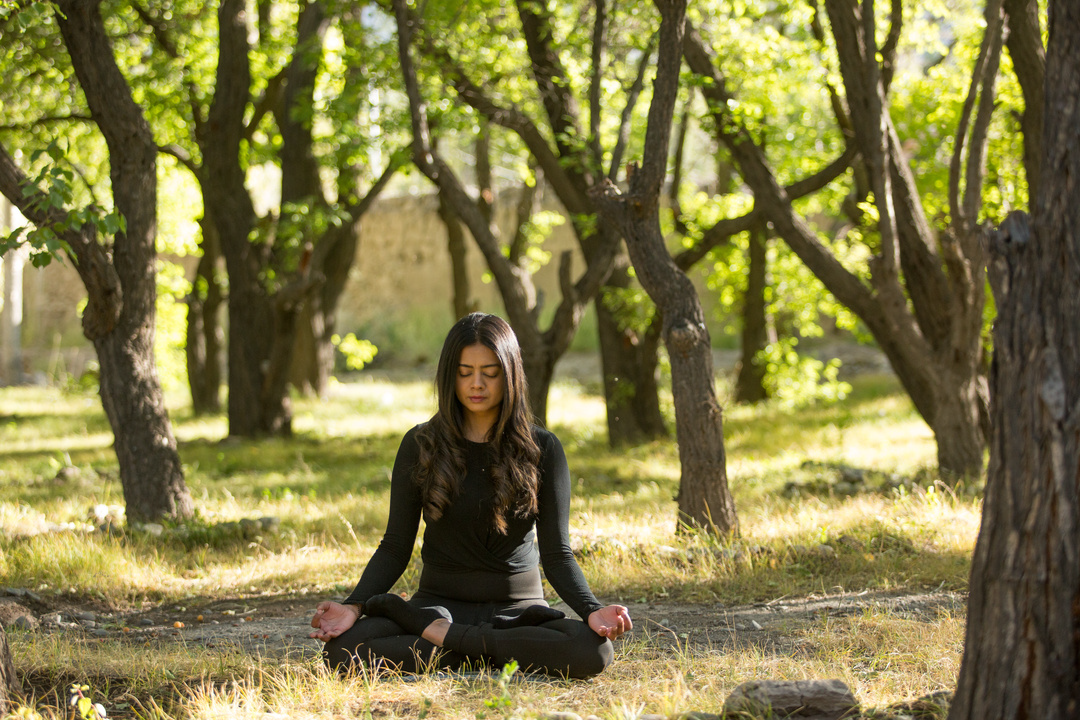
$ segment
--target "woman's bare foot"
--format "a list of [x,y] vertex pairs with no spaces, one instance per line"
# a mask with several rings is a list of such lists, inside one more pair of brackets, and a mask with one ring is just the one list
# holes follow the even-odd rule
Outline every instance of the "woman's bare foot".
[[369,615],[386,617],[399,625],[408,633],[422,637],[436,645],[441,646],[452,621],[449,611],[440,606],[422,607],[414,607],[398,595],[389,593],[371,597],[364,605],[364,612]]

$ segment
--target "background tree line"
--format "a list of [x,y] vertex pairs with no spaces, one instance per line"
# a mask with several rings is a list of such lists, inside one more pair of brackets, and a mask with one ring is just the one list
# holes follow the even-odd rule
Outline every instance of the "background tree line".
[[[766,396],[766,368],[782,366],[799,334],[812,334],[822,308],[878,343],[937,438],[942,475],[956,479],[981,473],[987,433],[985,259],[978,243],[980,218],[1023,207],[1038,139],[1026,109],[1042,90],[1029,55],[1041,44],[1036,3],[1014,2],[997,9],[964,2],[931,7],[894,1],[883,13],[858,2],[754,2],[693,8],[682,36],[661,38],[658,10],[649,3],[497,1],[403,5],[229,0],[216,5],[184,2],[6,3],[3,63],[15,81],[5,88],[4,148],[24,148],[20,158],[0,153],[0,186],[34,226],[6,243],[69,256],[91,297],[82,321],[101,363],[101,392],[114,432],[132,518],[191,513],[152,358],[158,167],[190,172],[202,195],[200,261],[188,297],[188,372],[195,410],[214,412],[226,376],[230,435],[287,434],[290,430],[289,386],[320,392],[332,365],[336,306],[357,246],[363,214],[407,158],[437,187],[448,228],[467,228],[489,269],[523,348],[536,416],[543,422],[551,377],[591,302],[597,314],[610,442],[617,445],[666,435],[658,397],[658,350],[663,345],[670,361],[683,474],[679,521],[734,533],[738,523],[726,484],[721,412],[713,386],[711,344],[699,298],[686,274],[710,267],[743,315],[740,397]],[[535,221],[536,194],[551,192],[563,206],[586,263],[575,276],[568,258],[559,258],[560,298],[543,298],[532,278],[543,239]],[[494,163],[521,176],[516,230],[505,238],[492,215]],[[277,206],[260,216],[252,199],[252,170],[269,164],[280,170]],[[662,90],[680,110],[680,122],[647,131],[650,107]],[[470,166],[441,159],[439,138],[475,152]],[[220,305],[227,306],[227,372],[217,367]],[[999,73],[1006,18],[1013,73]],[[786,289],[809,283],[820,290],[799,295]],[[664,51],[675,69],[660,73]]]

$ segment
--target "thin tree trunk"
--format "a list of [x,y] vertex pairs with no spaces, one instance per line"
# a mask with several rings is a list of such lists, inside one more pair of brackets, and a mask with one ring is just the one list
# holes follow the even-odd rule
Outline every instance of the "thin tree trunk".
[[445,192],[440,190],[438,194],[439,200],[438,212],[446,228],[447,234],[447,248],[450,259],[452,286],[452,301],[454,317],[459,319],[473,311],[474,304],[470,297],[471,292],[466,260],[466,247],[464,230],[460,219],[447,200]]
[[202,244],[203,253],[197,266],[191,292],[188,297],[186,344],[187,374],[192,401],[193,412],[197,415],[214,414],[220,412],[221,369],[220,362],[222,334],[218,318],[222,298],[221,289],[216,277],[217,244],[205,235],[214,231],[211,223],[203,222],[204,240]]
[[605,218],[619,227],[625,239],[640,282],[656,304],[663,317],[662,335],[670,357],[678,443],[682,475],[678,494],[679,526],[699,527],[722,536],[738,534],[738,521],[727,481],[721,409],[715,394],[711,343],[700,301],[691,280],[676,266],[666,248],[659,220],[659,202],[666,170],[667,156],[675,101],[678,90],[682,39],[686,6],[684,0],[656,0],[661,17],[658,65],[645,142],[645,155],[642,168],[630,174],[628,191],[624,197],[611,182],[594,196]]
[[21,700],[22,694],[21,684],[16,676],[15,670],[10,649],[3,626],[0,624],[0,717],[14,709],[16,702]]
[[757,403],[767,399],[768,395],[764,382],[766,372],[759,353],[765,350],[768,340],[765,293],[767,286],[767,232],[764,225],[760,224],[749,232],[749,271],[742,312],[741,355],[736,379],[735,400],[740,403]]
[[658,360],[659,332],[623,327],[605,304],[604,293],[610,289],[626,289],[631,283],[629,258],[621,255],[616,258],[611,276],[594,303],[597,316],[609,442],[612,447],[639,444],[667,436],[668,432],[659,403]]
[[981,526],[973,560],[965,648],[950,720],[1049,719],[1080,717],[1080,468],[1080,261],[1080,199],[1075,180],[1080,174],[1080,75],[1080,7],[1074,2],[1051,0],[1045,86],[1055,89],[1045,100],[1045,130],[1033,224],[1021,213],[1012,214],[991,239],[990,277],[998,308],[991,375],[991,456]]

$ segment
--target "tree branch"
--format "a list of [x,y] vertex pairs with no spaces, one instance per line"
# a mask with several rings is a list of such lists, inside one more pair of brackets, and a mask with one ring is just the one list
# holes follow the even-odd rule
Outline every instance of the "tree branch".
[[603,75],[603,57],[605,45],[607,14],[606,9],[606,0],[594,0],[595,16],[593,27],[591,51],[591,72],[589,90],[589,137],[588,141],[594,166],[598,168],[602,167],[603,159],[603,151],[600,143],[602,79]]
[[627,101],[622,111],[616,145],[613,149],[607,177],[613,181],[617,180],[618,171],[622,163],[622,159],[629,141],[631,121],[634,109],[640,97],[644,85],[645,75],[659,34],[653,33],[640,60],[635,78],[627,95]]

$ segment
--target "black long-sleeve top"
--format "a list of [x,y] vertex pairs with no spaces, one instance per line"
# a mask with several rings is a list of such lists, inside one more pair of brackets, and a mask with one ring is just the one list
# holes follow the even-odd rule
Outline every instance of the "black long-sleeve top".
[[[421,553],[423,564],[419,590],[463,601],[487,603],[543,597],[538,562],[542,562],[545,575],[561,599],[584,619],[602,606],[590,590],[569,546],[570,476],[563,448],[555,435],[536,426],[533,434],[541,450],[537,514],[528,518],[507,517],[507,534],[497,532],[491,520],[493,491],[488,476],[492,451],[487,443],[465,442],[466,472],[456,496],[437,521],[427,520]],[[417,425],[406,434],[398,450],[391,480],[390,508],[386,532],[346,603],[362,603],[374,595],[388,592],[408,566],[423,510],[422,497],[413,475],[418,462]]]

